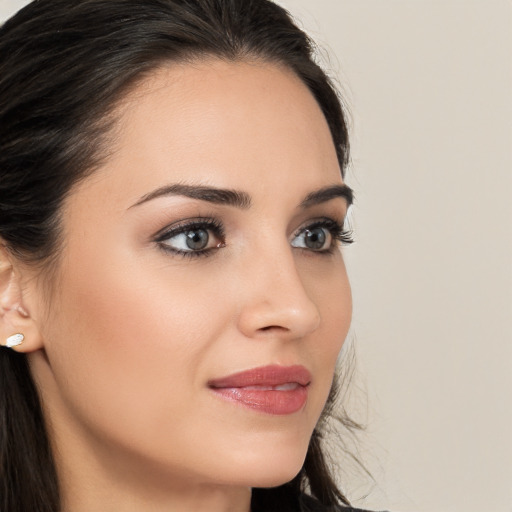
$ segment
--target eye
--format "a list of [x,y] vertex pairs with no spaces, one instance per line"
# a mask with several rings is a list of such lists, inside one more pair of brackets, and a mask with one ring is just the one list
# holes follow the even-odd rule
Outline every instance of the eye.
[[216,248],[224,247],[223,233],[222,228],[215,220],[204,220],[200,221],[194,221],[168,228],[156,238],[157,243],[165,250],[180,254],[193,256],[206,254]]
[[166,243],[176,249],[184,251],[194,251],[203,250],[207,248],[210,241],[210,235],[208,230],[200,228],[194,228],[168,238]]
[[295,236],[291,243],[292,246],[298,248],[303,248],[315,251],[323,251],[328,250],[331,248],[333,241],[333,237],[328,228],[320,226],[305,228]]
[[335,220],[326,218],[317,221],[307,226],[300,228],[295,234],[291,242],[292,247],[304,249],[320,253],[328,253],[334,250],[337,246],[337,242],[344,244],[351,244],[352,240],[350,232],[344,230],[341,224]]

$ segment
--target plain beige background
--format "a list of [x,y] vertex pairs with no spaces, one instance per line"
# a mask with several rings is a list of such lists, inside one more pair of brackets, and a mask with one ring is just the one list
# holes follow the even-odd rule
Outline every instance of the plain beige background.
[[[341,85],[352,113],[353,163],[347,180],[357,193],[353,216],[357,244],[346,251],[355,302],[352,336],[356,341],[359,362],[355,393],[358,414],[369,426],[361,441],[360,454],[375,478],[373,484],[348,468],[343,481],[356,505],[396,512],[512,512],[512,1],[503,0],[278,0],[291,10],[326,51],[321,56]],[[27,1],[0,0],[0,19],[5,19]]]

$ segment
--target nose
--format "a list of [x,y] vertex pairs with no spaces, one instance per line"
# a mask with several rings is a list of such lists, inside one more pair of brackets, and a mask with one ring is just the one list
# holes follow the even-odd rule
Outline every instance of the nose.
[[321,315],[316,303],[309,296],[300,275],[290,245],[279,254],[261,254],[250,264],[245,266],[243,283],[244,287],[238,322],[239,330],[247,337],[252,338],[273,336],[283,339],[296,339],[304,337],[318,329],[321,322]]

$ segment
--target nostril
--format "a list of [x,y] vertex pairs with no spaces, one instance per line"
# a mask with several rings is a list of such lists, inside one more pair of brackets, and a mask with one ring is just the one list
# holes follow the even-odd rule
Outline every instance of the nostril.
[[276,325],[271,325],[261,328],[260,327],[260,331],[279,330],[283,331],[287,331],[288,329],[282,326]]

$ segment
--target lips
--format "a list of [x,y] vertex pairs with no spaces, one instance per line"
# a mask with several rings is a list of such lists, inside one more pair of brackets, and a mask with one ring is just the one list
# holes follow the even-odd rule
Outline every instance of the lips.
[[233,374],[222,378],[212,380],[207,384],[213,392],[225,399],[264,413],[278,415],[292,414],[302,409],[307,401],[308,387],[311,381],[311,373],[304,367],[299,365],[287,366],[271,365]]

